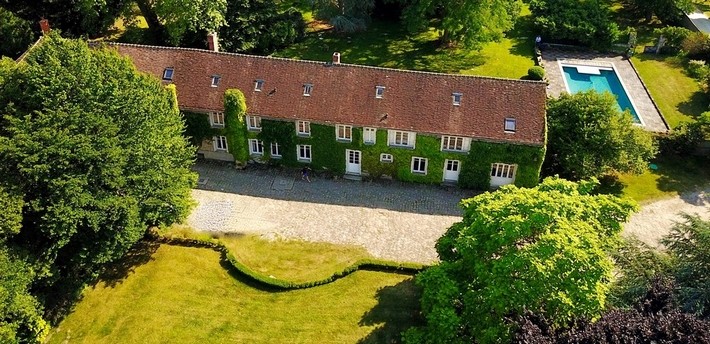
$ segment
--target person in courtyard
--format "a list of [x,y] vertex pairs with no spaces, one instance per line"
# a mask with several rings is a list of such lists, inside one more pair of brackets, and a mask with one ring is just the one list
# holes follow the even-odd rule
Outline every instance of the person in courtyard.
[[307,166],[306,166],[301,170],[302,180],[308,181],[309,183],[311,182],[309,176],[310,172],[310,168]]

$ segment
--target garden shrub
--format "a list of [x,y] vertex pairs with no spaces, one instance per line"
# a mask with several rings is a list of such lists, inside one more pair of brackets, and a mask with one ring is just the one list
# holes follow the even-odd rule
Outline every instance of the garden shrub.
[[690,76],[694,78],[699,80],[703,80],[707,78],[709,74],[709,69],[705,61],[701,60],[689,60],[687,67],[687,71]]
[[710,59],[710,38],[707,34],[700,32],[691,32],[683,41],[681,45],[682,50],[686,55],[690,59],[709,61]]
[[224,105],[225,109],[224,113],[225,127],[224,133],[227,138],[229,153],[233,155],[237,163],[246,163],[249,158],[249,154],[247,137],[246,116],[246,102],[243,93],[237,89],[229,89],[225,91],[224,100]]
[[580,44],[597,49],[608,49],[616,41],[620,34],[618,26],[614,21],[611,10],[604,0],[588,0],[584,1],[574,0],[530,0],[530,9],[533,15],[536,30],[548,41]]
[[542,67],[538,66],[533,66],[528,69],[528,79],[533,80],[544,80],[545,75],[545,71]]
[[659,36],[663,36],[666,40],[664,47],[660,50],[663,52],[674,53],[678,53],[682,48],[683,42],[688,36],[692,34],[692,31],[682,27],[670,26],[659,28],[654,30],[654,34]]

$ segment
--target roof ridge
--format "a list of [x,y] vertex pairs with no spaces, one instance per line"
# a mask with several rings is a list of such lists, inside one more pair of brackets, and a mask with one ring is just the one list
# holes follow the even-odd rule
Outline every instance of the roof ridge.
[[[271,56],[266,56],[227,52],[215,51],[194,48],[180,47],[172,47],[129,43],[111,42],[101,41],[103,42],[94,41],[89,44],[104,44],[114,46],[123,46],[143,48],[169,50],[192,51],[204,53],[218,54],[232,56],[238,56],[250,58],[278,60],[281,61],[295,63],[302,63],[337,66],[327,61],[319,61],[299,59]],[[402,69],[345,63],[340,63],[337,65],[356,68],[360,68],[407,73],[420,74],[461,78],[486,79],[499,81],[545,85],[545,81],[525,80],[499,77],[459,74],[434,72]]]

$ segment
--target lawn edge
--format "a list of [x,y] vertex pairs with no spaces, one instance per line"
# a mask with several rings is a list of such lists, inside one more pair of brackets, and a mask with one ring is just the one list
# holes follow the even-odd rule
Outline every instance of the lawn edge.
[[275,289],[284,291],[309,288],[329,284],[360,270],[415,275],[428,266],[415,263],[401,263],[377,259],[361,259],[346,268],[327,277],[319,280],[303,282],[294,282],[268,276],[255,271],[239,261],[225,244],[218,240],[208,240],[168,236],[162,235],[153,230],[149,230],[145,238],[157,243],[178,246],[210,249],[220,254],[220,259],[224,266],[239,277],[244,277],[251,281],[254,287],[271,290]]

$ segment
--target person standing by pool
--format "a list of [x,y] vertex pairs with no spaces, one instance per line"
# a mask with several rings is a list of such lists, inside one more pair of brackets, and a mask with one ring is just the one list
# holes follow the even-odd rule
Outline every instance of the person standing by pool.
[[302,180],[305,180],[309,182],[309,183],[311,182],[309,176],[310,169],[308,166],[304,166],[304,167],[301,171],[302,176]]

